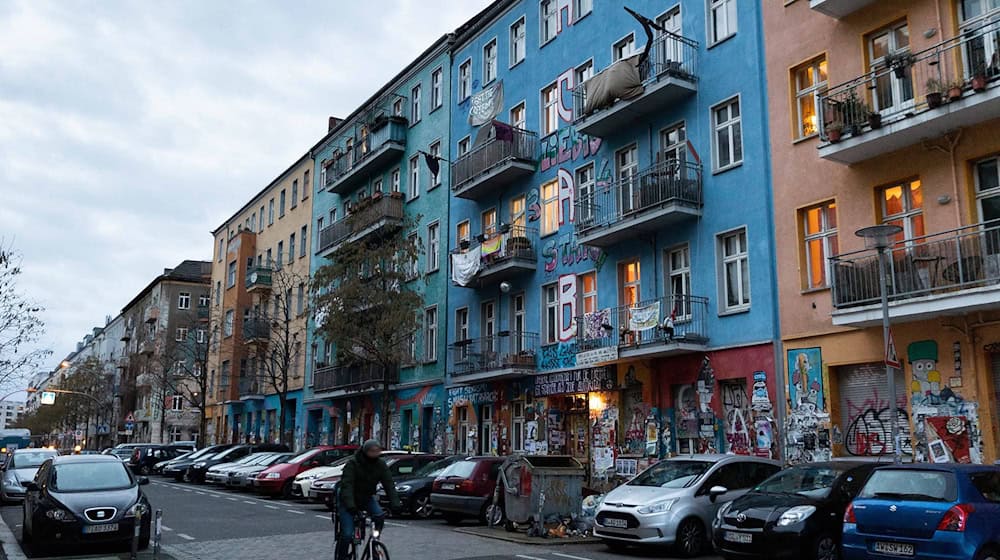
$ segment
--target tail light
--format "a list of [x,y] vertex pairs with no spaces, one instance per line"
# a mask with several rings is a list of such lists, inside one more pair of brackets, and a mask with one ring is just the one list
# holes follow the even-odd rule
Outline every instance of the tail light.
[[937,527],[938,531],[964,532],[966,528],[969,516],[975,509],[972,504],[957,504],[947,511]]
[[460,483],[459,488],[462,491],[471,493],[475,492],[476,484],[473,479],[465,479]]
[[432,491],[439,491],[441,488],[441,483],[439,480],[435,480],[432,484]]
[[530,496],[532,487],[532,478],[530,470],[527,468],[522,468],[520,473],[519,486],[519,494],[522,496]]
[[845,512],[843,522],[846,523],[856,523],[856,520],[853,503],[850,503],[847,508]]

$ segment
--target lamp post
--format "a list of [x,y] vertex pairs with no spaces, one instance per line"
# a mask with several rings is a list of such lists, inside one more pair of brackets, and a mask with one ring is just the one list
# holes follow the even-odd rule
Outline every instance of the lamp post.
[[[889,279],[886,273],[885,253],[894,243],[895,236],[904,230],[899,226],[886,224],[871,226],[857,230],[854,234],[865,239],[866,248],[876,250],[878,254],[880,293],[884,347],[888,349],[890,337],[890,320],[888,302],[888,287]],[[894,463],[899,464],[901,460],[901,456],[894,368],[886,360],[885,367],[888,385],[890,403],[890,438],[893,448]]]

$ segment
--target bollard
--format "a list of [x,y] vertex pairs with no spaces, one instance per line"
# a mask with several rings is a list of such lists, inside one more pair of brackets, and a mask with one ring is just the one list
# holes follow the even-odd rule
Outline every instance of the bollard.
[[141,511],[136,511],[134,528],[131,545],[130,560],[137,560],[138,550],[138,545],[140,537],[141,525],[141,518],[142,516]]
[[162,509],[157,509],[155,512],[155,525],[153,539],[153,556],[154,560],[159,558],[161,538],[162,536]]

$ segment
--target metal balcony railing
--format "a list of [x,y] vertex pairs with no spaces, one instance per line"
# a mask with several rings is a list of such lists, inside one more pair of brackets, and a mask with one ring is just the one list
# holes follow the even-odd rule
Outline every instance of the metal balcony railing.
[[[902,301],[922,296],[941,295],[976,287],[1000,285],[1000,220],[899,241],[887,251],[886,282],[887,294],[890,301]],[[877,250],[872,249],[838,255],[830,258],[834,308],[842,309],[879,303],[881,298]]]
[[382,387],[387,380],[391,384],[398,382],[398,374],[387,374],[384,369],[374,364],[367,363],[362,365],[341,365],[318,368],[314,373],[313,380],[313,392],[331,391],[335,390],[358,391]]
[[405,118],[396,116],[379,118],[367,128],[359,129],[367,132],[355,133],[352,149],[333,159],[326,169],[326,186],[330,187],[363,166],[368,159],[380,153],[383,147],[390,144],[405,145],[406,141],[408,124]]
[[698,209],[702,203],[702,188],[701,165],[693,162],[671,159],[620,177],[609,184],[595,186],[591,191],[580,194],[576,202],[575,229],[578,234],[584,234],[595,228],[610,226],[626,217],[639,217],[643,212],[658,209],[661,205],[673,203]]
[[346,217],[320,230],[320,253],[329,250],[343,243],[356,234],[362,233],[383,220],[402,221],[404,217],[404,202],[402,198],[389,195],[383,195],[379,198],[375,198],[358,204],[357,208]]
[[473,149],[468,153],[458,158],[451,166],[452,190],[460,191],[479,178],[489,174],[504,165],[513,161],[534,162],[538,159],[539,147],[537,134],[531,131],[515,128],[510,128],[510,138],[506,137],[503,133],[498,132],[496,136],[485,143]]
[[245,285],[246,289],[249,290],[259,288],[270,288],[272,285],[272,281],[273,269],[268,266],[256,266],[249,269],[246,276]]
[[494,233],[485,233],[480,236],[482,240],[480,247],[481,256],[480,277],[489,275],[491,271],[504,266],[512,261],[520,261],[534,265],[537,261],[538,229],[517,225],[503,225]]
[[265,391],[265,384],[262,378],[259,375],[251,374],[240,376],[239,383],[239,395],[241,398],[254,396],[263,395]]
[[248,342],[255,341],[266,341],[270,339],[271,333],[270,323],[266,319],[260,318],[244,320],[242,329],[244,341]]
[[[672,33],[666,32],[654,39],[648,58],[639,67],[640,79],[643,86],[649,86],[666,77],[672,77],[691,82],[697,82],[697,62],[699,45],[697,41]],[[583,120],[601,107],[587,107],[587,83],[586,81],[573,88],[573,121]],[[620,99],[613,102],[619,103]]]
[[[680,343],[704,344],[708,340],[707,325],[708,301],[706,297],[683,295],[661,297],[636,304],[613,307],[576,317],[578,349],[583,351],[616,346],[620,347]],[[656,327],[639,329],[639,323],[648,319],[651,323],[655,320]],[[674,314],[672,336],[667,326],[667,319]]]
[[936,105],[948,100],[947,92],[952,84],[967,91],[973,87],[985,87],[990,83],[1000,80],[1000,63],[997,58],[1000,41],[1000,17],[996,16],[980,26],[962,31],[957,35],[919,52],[897,51],[882,59],[869,71],[851,80],[831,88],[819,97],[820,110],[819,129],[823,141],[839,140],[839,135],[853,135],[897,121],[931,108],[928,94],[937,93],[940,97],[932,103]]
[[536,355],[539,337],[537,333],[514,331],[501,331],[491,336],[462,340],[449,345],[451,364],[451,373],[456,376],[510,369],[532,370],[536,369]]

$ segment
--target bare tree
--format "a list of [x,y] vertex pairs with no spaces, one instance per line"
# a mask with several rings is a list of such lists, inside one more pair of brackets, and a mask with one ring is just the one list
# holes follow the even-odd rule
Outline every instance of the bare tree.
[[392,234],[360,243],[344,243],[332,256],[329,264],[320,268],[314,276],[314,299],[318,335],[336,345],[338,366],[374,366],[380,370],[382,395],[381,433],[376,436],[388,447],[389,386],[398,379],[400,366],[414,359],[415,336],[421,324],[422,297],[418,291],[420,273],[416,265],[421,249],[419,243],[405,235],[420,218],[414,217]]
[[197,409],[199,415],[197,444],[199,448],[205,446],[207,439],[207,411],[210,403],[209,396],[210,382],[208,372],[209,361],[212,353],[216,351],[219,343],[221,318],[209,316],[208,308],[198,310],[205,315],[189,314],[181,318],[177,324],[188,328],[188,339],[182,344],[174,344],[173,351],[175,367],[171,380],[171,387],[174,394],[182,396],[189,405]]
[[44,333],[44,324],[40,316],[43,308],[27,299],[18,289],[18,280],[22,272],[20,255],[0,238],[0,385],[21,377],[25,377],[37,367],[40,361],[50,355],[51,351],[33,347]]

